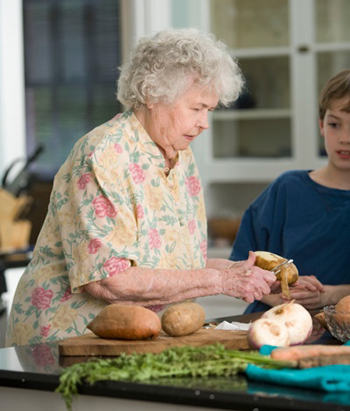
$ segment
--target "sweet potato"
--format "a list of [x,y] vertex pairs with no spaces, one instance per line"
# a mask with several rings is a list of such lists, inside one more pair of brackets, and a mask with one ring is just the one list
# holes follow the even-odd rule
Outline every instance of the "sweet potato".
[[157,337],[161,330],[161,322],[159,317],[152,311],[144,307],[138,306],[129,306],[117,304],[112,304],[105,307],[87,326],[87,328],[100,337],[114,339],[127,339],[134,340],[153,339]]
[[199,330],[203,326],[205,319],[205,312],[203,308],[198,304],[193,302],[184,302],[172,306],[167,309],[162,316],[161,321],[162,327],[164,332],[171,336],[182,336],[191,334]]
[[350,295],[349,295],[340,299],[336,305],[335,306],[335,311],[338,312],[346,313],[350,313]]

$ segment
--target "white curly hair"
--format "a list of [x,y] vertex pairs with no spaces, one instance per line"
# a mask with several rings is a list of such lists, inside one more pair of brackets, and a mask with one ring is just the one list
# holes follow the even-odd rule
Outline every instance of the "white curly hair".
[[223,106],[227,106],[237,99],[243,86],[243,77],[237,62],[230,54],[226,45],[222,42],[215,39],[214,35],[201,32],[195,29],[167,29],[154,35],[141,38],[125,63],[120,69],[120,74],[117,86],[117,98],[127,109],[140,107],[148,102],[154,103],[159,102],[171,104],[191,86],[195,83],[205,87],[211,87],[218,93],[219,103]]

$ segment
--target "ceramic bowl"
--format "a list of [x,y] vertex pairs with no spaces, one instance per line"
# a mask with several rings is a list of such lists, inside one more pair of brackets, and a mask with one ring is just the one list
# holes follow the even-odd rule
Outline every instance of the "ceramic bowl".
[[329,306],[325,306],[323,310],[325,315],[325,320],[327,324],[329,332],[331,333],[333,337],[340,341],[344,342],[344,343],[350,340],[350,312],[337,312],[334,305]]

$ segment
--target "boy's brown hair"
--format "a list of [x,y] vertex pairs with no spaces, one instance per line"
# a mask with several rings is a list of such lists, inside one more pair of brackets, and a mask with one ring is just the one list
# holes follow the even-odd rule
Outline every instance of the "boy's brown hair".
[[319,100],[319,117],[322,121],[326,113],[327,109],[331,108],[332,104],[337,100],[343,99],[346,95],[348,97],[348,101],[342,110],[350,113],[350,69],[347,69],[340,72],[329,80],[321,92]]

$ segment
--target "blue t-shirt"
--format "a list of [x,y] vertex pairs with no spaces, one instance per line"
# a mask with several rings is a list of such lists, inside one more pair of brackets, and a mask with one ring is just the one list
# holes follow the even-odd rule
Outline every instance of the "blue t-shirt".
[[[244,214],[230,257],[233,261],[247,259],[249,250],[256,251],[270,251],[288,259],[293,259],[301,275],[314,275],[324,284],[333,285],[350,284],[350,190],[344,190],[328,188],[318,184],[309,177],[309,172],[305,170],[298,170],[285,172],[269,185],[262,193],[249,207]],[[263,303],[256,301],[249,305],[245,312],[251,312],[264,311],[270,307]]]

